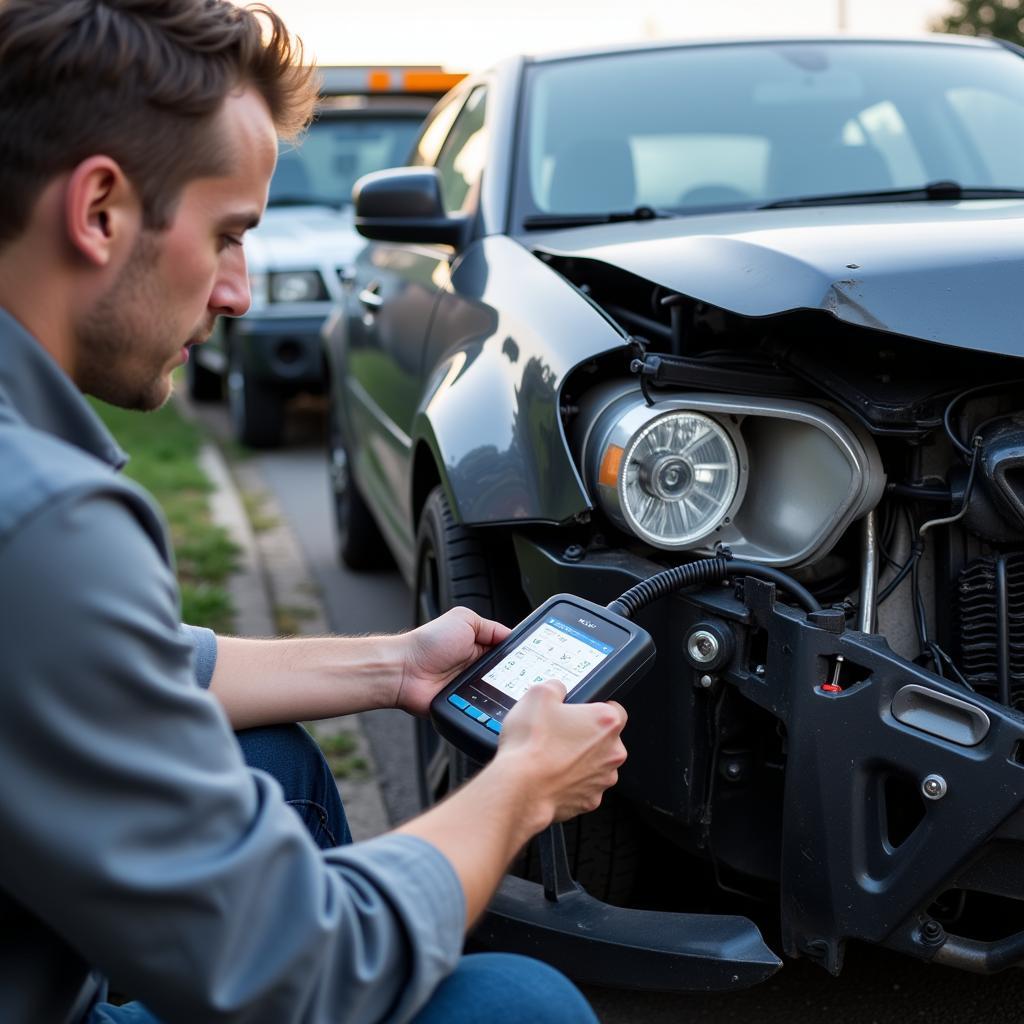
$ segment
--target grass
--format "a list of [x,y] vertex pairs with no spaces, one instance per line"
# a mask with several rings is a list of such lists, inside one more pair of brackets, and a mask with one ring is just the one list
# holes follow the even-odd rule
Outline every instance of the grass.
[[334,732],[328,733],[307,722],[307,726],[326,758],[335,777],[343,779],[356,779],[365,778],[369,772],[369,766],[365,759],[357,754],[357,741],[351,734],[343,732]]
[[230,632],[234,624],[234,610],[225,583],[237,566],[238,550],[224,529],[212,521],[208,498],[212,486],[197,463],[202,437],[200,430],[182,417],[172,403],[157,411],[145,414],[116,408],[93,400],[93,406],[131,459],[124,473],[149,491],[163,510],[169,526],[181,592],[183,621],[212,628],[220,632]]

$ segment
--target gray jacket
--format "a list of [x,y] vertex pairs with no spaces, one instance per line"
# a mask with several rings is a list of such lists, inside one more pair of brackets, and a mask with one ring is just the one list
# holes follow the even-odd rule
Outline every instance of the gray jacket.
[[196,683],[192,634],[179,626],[179,599],[160,513],[141,490],[116,474],[125,457],[72,384],[34,339],[0,310],[0,840],[0,1020],[7,1024],[75,1021],[90,998],[90,971],[98,971],[167,1022],[353,1022],[409,1019],[460,954],[465,908],[461,887],[448,861],[432,845],[407,836],[389,836],[324,853],[317,849],[269,776],[246,769],[220,706]]

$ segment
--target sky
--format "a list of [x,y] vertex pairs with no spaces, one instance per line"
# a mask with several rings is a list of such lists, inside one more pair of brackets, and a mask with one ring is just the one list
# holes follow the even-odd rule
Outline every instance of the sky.
[[578,47],[650,39],[714,38],[740,36],[831,34],[839,28],[840,9],[845,8],[846,32],[858,35],[908,35],[927,31],[928,21],[950,9],[952,0],[513,0],[369,0],[356,3],[337,0],[269,0],[271,5],[304,40],[321,64],[440,64],[451,70],[474,71],[515,52],[539,53]]

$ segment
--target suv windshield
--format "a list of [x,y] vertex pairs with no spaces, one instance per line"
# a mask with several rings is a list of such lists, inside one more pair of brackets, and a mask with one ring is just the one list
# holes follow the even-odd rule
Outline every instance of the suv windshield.
[[364,174],[405,163],[423,120],[422,114],[371,116],[349,113],[345,115],[323,114],[313,123],[299,147],[282,146],[277,167],[271,182],[269,197],[269,205],[287,205],[303,203],[321,203],[338,206],[349,203],[354,182]]
[[780,200],[859,193],[863,202],[878,201],[885,190],[919,190],[927,201],[932,182],[955,183],[967,198],[973,189],[1024,190],[1024,61],[1004,48],[928,43],[838,41],[715,45],[542,62],[528,68],[519,191],[522,217],[541,222],[544,215],[588,215],[648,209],[682,213],[761,206]]

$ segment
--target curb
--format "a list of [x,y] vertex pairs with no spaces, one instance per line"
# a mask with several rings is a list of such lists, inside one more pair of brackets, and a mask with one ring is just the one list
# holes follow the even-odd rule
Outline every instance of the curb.
[[[331,636],[318,588],[306,564],[300,545],[259,469],[255,458],[229,464],[217,443],[226,437],[222,413],[197,409],[181,393],[176,393],[177,406],[185,417],[199,425],[211,439],[203,444],[198,461],[214,488],[209,500],[213,520],[225,529],[240,551],[238,570],[227,584],[236,611],[235,634],[242,637]],[[358,714],[317,721],[314,734],[326,739],[340,735],[348,736],[354,757],[366,764],[366,770],[342,779],[339,784],[354,839],[368,839],[390,829],[371,750]]]

